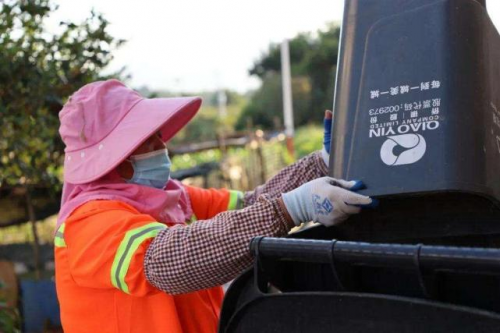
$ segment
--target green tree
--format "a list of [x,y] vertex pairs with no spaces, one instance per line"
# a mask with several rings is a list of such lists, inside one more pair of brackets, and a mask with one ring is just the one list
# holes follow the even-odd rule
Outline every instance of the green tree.
[[[103,16],[92,11],[89,17],[80,24],[69,22],[60,22],[61,33],[51,34],[45,28],[46,18],[58,8],[49,0],[5,0],[0,5],[0,185],[40,185],[49,186],[55,189],[59,187],[58,173],[63,153],[63,145],[58,134],[58,112],[69,95],[85,84],[103,78],[99,73],[113,58],[111,51],[120,46],[124,41],[113,38],[107,31],[108,23]],[[122,71],[112,76],[119,77]]]
[[[227,101],[226,108],[226,115],[221,117],[218,106],[218,91],[192,92],[181,95],[188,96],[202,96],[203,102],[201,109],[197,115],[170,141],[171,146],[195,143],[204,141],[215,140],[220,136],[226,137],[234,134],[235,124],[238,119],[241,112],[247,102],[247,98],[235,91],[225,90]],[[164,92],[159,95],[169,96]]]
[[307,73],[311,80],[311,110],[317,111],[318,115],[315,119],[323,119],[323,110],[332,108],[335,83],[335,79],[339,45],[340,31],[338,27],[331,25],[326,31],[318,31],[318,36],[312,45],[308,58],[306,67]]
[[[291,69],[293,81],[292,86],[295,125],[299,126],[309,123],[321,122],[324,110],[332,108],[340,30],[336,25],[329,25],[327,29],[318,31],[315,35],[308,33],[301,33],[289,41]],[[280,74],[281,70],[280,44],[271,44],[268,49],[254,64],[249,73],[257,76],[262,80],[262,85],[253,95],[247,107],[243,112],[238,122],[240,129],[250,118],[253,124],[266,128],[271,127],[269,119],[277,117],[282,118],[282,98]]]
[[[303,75],[307,74],[307,60],[312,46],[315,42],[315,40],[310,33],[301,33],[289,41],[290,61],[293,75]],[[253,66],[249,71],[250,75],[257,75],[260,79],[264,79],[269,73],[281,73],[281,58],[280,45],[274,43],[269,45],[267,52],[263,53],[260,58],[255,62]]]
[[[275,73],[269,73],[263,80],[261,86],[253,95],[250,103],[245,107],[236,124],[236,128],[240,130],[244,129],[249,125],[267,129],[275,129],[282,126],[283,122],[283,110],[281,77]],[[309,78],[302,76],[296,76],[292,78],[292,85],[295,120],[295,124],[306,124],[309,120],[308,111],[310,107],[311,84]]]

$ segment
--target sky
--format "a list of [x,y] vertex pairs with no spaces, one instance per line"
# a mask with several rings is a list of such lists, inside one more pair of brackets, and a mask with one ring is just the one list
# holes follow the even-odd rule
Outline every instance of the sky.
[[[266,51],[271,42],[277,43],[286,38],[293,38],[298,32],[313,31],[325,28],[328,22],[341,23],[344,0],[245,0],[140,0],[55,0],[60,9],[52,15],[48,24],[49,29],[54,28],[60,20],[80,21],[89,15],[91,9],[101,12],[110,23],[109,31],[113,36],[127,40],[127,43],[115,52],[115,57],[108,70],[112,72],[124,66],[132,77],[129,84],[135,88],[147,86],[152,90],[188,91],[195,92],[219,89],[229,89],[243,92],[257,87],[259,83],[258,79],[248,76],[248,70],[259,56]],[[500,31],[500,0],[488,0],[489,13]]]

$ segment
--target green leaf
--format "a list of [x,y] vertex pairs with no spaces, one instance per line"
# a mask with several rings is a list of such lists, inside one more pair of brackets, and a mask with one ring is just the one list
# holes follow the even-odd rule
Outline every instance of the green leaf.
[[[123,40],[114,38],[107,31],[108,21],[100,14],[92,12],[86,20],[79,24],[72,22],[60,22],[62,30],[59,34],[51,34],[45,28],[44,22],[57,8],[51,0],[5,0],[0,5],[0,82],[4,82],[0,88],[0,184],[16,185],[25,182],[31,184],[49,186],[56,190],[60,188],[61,170],[64,146],[58,134],[59,121],[58,114],[65,100],[83,85],[103,78],[101,71],[112,61],[112,51],[123,44]],[[121,78],[121,72],[110,77]]]

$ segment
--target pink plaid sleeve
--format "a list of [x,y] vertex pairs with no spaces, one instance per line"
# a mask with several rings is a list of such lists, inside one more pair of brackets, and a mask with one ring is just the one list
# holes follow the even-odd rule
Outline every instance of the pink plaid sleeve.
[[244,199],[244,205],[249,206],[255,203],[262,194],[266,194],[271,198],[278,198],[282,194],[290,191],[309,181],[328,175],[328,170],[321,156],[321,152],[318,151],[304,157],[298,161],[282,170],[263,185],[257,187],[254,191],[246,192]]
[[144,261],[144,266],[146,278],[153,286],[170,294],[180,294],[221,285],[233,279],[253,263],[249,250],[249,245],[252,238],[258,236],[272,236],[277,237],[286,235],[293,225],[286,219],[285,214],[277,199],[271,199],[265,195],[261,195],[255,204],[244,209],[220,213],[210,220],[200,220],[189,225],[179,225],[161,231],[149,246]]

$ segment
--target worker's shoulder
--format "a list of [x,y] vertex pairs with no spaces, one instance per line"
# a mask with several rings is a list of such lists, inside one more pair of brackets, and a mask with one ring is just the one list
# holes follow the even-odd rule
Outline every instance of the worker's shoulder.
[[65,238],[76,236],[79,238],[84,238],[89,237],[93,238],[99,235],[117,235],[125,233],[130,230],[137,228],[156,221],[150,215],[141,213],[129,204],[120,201],[112,200],[95,200],[86,203],[77,208],[68,218],[64,223],[65,225],[64,232]]
[[83,216],[93,215],[102,213],[106,213],[114,211],[118,211],[127,212],[134,214],[140,214],[140,212],[132,206],[122,201],[116,200],[91,200],[81,205],[74,210],[70,215],[69,219],[76,218]]

